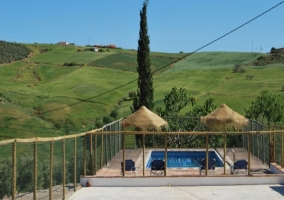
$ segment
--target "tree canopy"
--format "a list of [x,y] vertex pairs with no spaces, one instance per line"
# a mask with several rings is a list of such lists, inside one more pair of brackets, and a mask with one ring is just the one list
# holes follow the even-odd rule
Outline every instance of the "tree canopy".
[[262,91],[255,101],[252,102],[251,106],[247,109],[245,109],[246,115],[245,115],[247,118],[255,120],[268,125],[283,125],[284,123],[284,100],[282,96],[278,94],[274,94],[270,93],[267,91]]

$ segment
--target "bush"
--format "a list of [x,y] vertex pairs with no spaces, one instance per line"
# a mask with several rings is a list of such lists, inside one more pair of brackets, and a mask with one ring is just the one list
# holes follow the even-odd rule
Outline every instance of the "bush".
[[118,113],[117,110],[112,110],[110,114],[110,117],[114,119],[116,119],[118,117]]
[[104,117],[103,118],[103,123],[106,124],[110,123],[111,121],[110,117],[106,116]]
[[62,65],[65,66],[75,66],[80,65],[80,64],[73,62],[67,63],[69,62],[66,62]]
[[1,158],[0,163],[0,195],[0,199],[3,199],[4,196],[11,196],[12,192],[12,186],[11,182],[12,178],[12,159],[7,159],[3,158],[3,161]]
[[239,72],[244,73],[245,73],[246,70],[242,67],[240,67]]
[[242,67],[241,66],[240,64],[236,64],[232,70],[233,73],[235,73],[239,72],[244,73],[245,71],[246,70]]
[[254,76],[255,75],[247,75],[246,78],[247,79],[251,80]]
[[235,65],[232,70],[234,72],[232,73],[237,73],[239,70],[241,66],[240,64],[235,64]]

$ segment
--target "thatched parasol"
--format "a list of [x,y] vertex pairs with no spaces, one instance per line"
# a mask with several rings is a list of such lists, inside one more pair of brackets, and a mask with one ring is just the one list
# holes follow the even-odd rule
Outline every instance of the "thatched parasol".
[[153,127],[158,130],[159,130],[161,126],[166,125],[168,123],[156,114],[147,109],[145,106],[141,106],[140,109],[135,112],[122,121],[122,125],[125,127],[133,125],[134,126],[138,127],[142,130],[147,130],[147,128],[153,128]]
[[224,130],[228,128],[239,128],[247,124],[249,120],[245,118],[245,117],[234,111],[225,104],[222,104],[221,106],[214,111],[207,115],[208,116],[201,117],[201,122],[209,128],[209,130]]

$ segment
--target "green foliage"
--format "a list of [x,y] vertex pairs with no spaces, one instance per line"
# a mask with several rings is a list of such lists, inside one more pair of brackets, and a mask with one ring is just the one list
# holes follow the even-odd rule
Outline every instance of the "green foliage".
[[248,75],[247,74],[246,79],[250,80],[254,78],[254,75]]
[[247,118],[255,120],[260,122],[264,124],[273,125],[283,125],[284,123],[284,100],[282,96],[277,94],[273,94],[267,91],[262,91],[255,101],[252,102],[250,107],[247,109],[245,109],[246,115],[245,115]]
[[236,64],[232,70],[233,73],[235,73],[239,72],[244,73],[245,71],[245,70],[240,64]]
[[68,62],[70,63],[66,62],[61,66],[80,66],[80,64],[73,62]]
[[111,117],[105,116],[103,118],[103,123],[106,124],[110,123],[112,120],[109,118]]
[[259,66],[264,66],[269,64],[278,63],[284,63],[284,48],[277,49],[273,47],[272,46],[270,53],[271,54],[263,55],[259,56],[255,61],[253,61],[252,65]]
[[133,106],[131,107],[132,111],[133,112],[137,111],[141,106],[145,106],[146,107],[150,110],[152,110],[154,106],[154,94],[153,81],[151,69],[151,63],[149,54],[150,52],[150,46],[149,48],[150,40],[148,35],[147,18],[147,11],[148,1],[146,0],[143,4],[142,10],[140,12],[140,27],[138,44],[137,57],[138,67],[137,65],[138,79],[137,85],[138,83],[137,95],[133,100]]
[[110,116],[112,119],[116,119],[118,117],[118,113],[117,110],[112,110],[110,114]]
[[[166,108],[164,111],[160,108],[157,108],[157,113],[162,117],[166,119],[168,123],[168,127],[165,131],[179,132],[186,131],[204,131],[205,129],[204,125],[200,121],[200,117],[208,114],[215,110],[217,106],[216,105],[214,99],[210,98],[207,99],[202,106],[195,104],[195,101],[187,95],[186,90],[181,87],[179,91],[174,87],[170,93],[166,95],[164,101]],[[204,136],[194,135],[174,135],[169,137],[168,144],[172,147],[182,148],[185,147],[192,147],[197,148],[204,147]],[[222,146],[222,136],[210,136],[210,143],[211,147],[218,147]],[[194,102],[192,103],[193,109],[186,113],[184,117],[178,116],[178,113],[184,108],[185,108],[190,101]],[[156,144],[162,144],[163,140],[158,137],[155,141]]]
[[31,48],[30,50],[27,46],[17,43],[6,42],[1,40],[0,41],[0,64],[5,63],[10,63],[14,61],[21,60],[28,57],[28,56],[31,52]]
[[166,95],[164,99],[165,108],[163,111],[160,106],[157,109],[157,113],[162,117],[174,117],[178,115],[182,109],[186,107],[191,100],[190,96],[187,93],[186,89],[184,88],[180,88],[179,90],[175,87],[173,87],[170,93]]
[[12,192],[12,183],[11,185],[12,177],[12,159],[0,158],[0,199],[3,199],[4,196],[11,196]]
[[40,53],[45,53],[53,50],[50,48],[42,48],[41,50],[40,48]]

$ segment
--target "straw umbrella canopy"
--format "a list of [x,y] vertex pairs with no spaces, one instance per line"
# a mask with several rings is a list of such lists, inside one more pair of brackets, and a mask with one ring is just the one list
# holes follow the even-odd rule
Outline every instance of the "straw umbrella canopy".
[[153,127],[158,130],[160,130],[161,126],[166,125],[167,125],[167,122],[156,114],[147,109],[145,106],[141,106],[137,111],[132,114],[122,121],[122,125],[125,127],[131,126],[132,125],[138,127],[142,130],[147,130],[147,128],[153,128]]
[[245,118],[245,117],[234,111],[225,104],[222,104],[221,106],[214,111],[207,115],[208,116],[201,117],[201,122],[208,127],[209,130],[225,130],[228,128],[239,128],[247,124],[249,120]]

